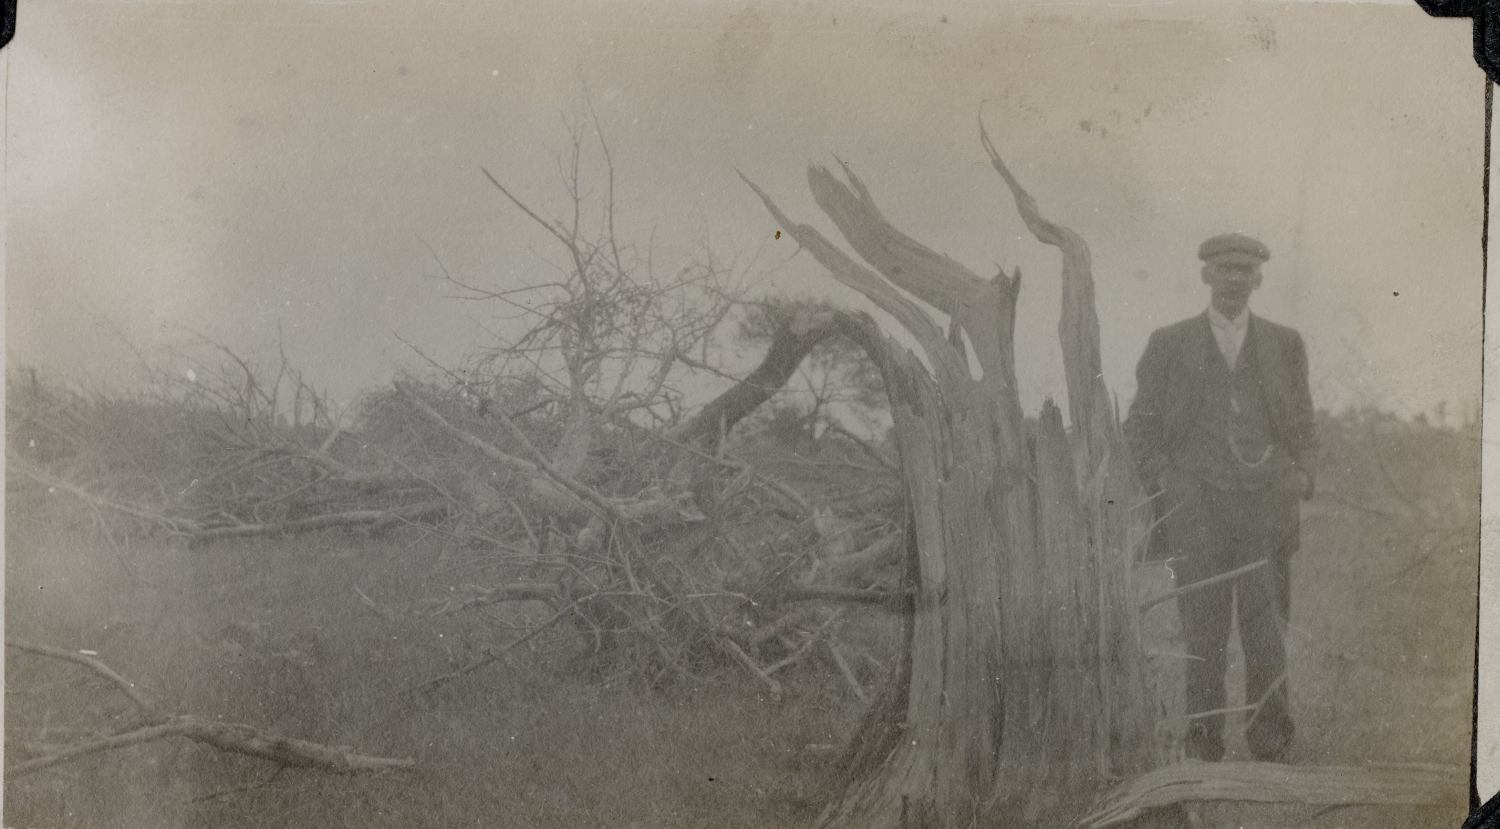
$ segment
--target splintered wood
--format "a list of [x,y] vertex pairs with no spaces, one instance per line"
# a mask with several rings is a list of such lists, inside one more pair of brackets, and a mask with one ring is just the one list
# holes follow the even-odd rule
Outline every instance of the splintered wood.
[[[1057,406],[1047,403],[1039,425],[1024,418],[1016,388],[1013,334],[1020,274],[983,278],[890,225],[863,181],[841,161],[842,178],[824,167],[810,167],[807,180],[814,199],[863,262],[856,261],[811,226],[792,221],[758,186],[750,184],[781,228],[843,284],[861,293],[901,326],[921,357],[864,314],[837,313],[840,332],[859,344],[880,368],[887,389],[913,528],[914,581],[909,644],[897,717],[869,717],[870,730],[854,738],[861,757],[880,759],[819,817],[818,825],[876,827],[1067,824],[1080,817],[1106,780],[1150,769],[1153,726],[1130,578],[1132,545],[1140,533],[1140,492],[1101,373],[1089,254],[1080,236],[1044,218],[982,135],[983,143],[1034,234],[1063,252],[1064,286],[1059,332],[1066,357],[1071,435]],[[928,309],[950,317],[945,333]]]
[[1134,819],[1151,809],[1189,801],[1238,801],[1272,803],[1297,803],[1331,806],[1358,805],[1435,805],[1462,802],[1467,794],[1467,770],[1458,767],[1432,764],[1400,764],[1340,767],[1298,766],[1252,762],[1207,763],[1190,761],[1160,768],[1137,777],[1110,793],[1096,810],[1085,818],[1082,824],[1090,829],[1102,829]]

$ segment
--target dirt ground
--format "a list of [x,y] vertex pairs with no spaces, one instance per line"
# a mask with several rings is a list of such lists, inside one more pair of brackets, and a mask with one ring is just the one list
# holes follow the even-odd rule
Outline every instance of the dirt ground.
[[[102,535],[78,505],[34,488],[11,487],[6,522],[6,635],[68,648],[86,648],[181,711],[248,723],[373,754],[414,757],[417,770],[352,777],[286,769],[181,741],[160,742],[104,753],[5,783],[5,825],[60,827],[302,826],[765,827],[796,825],[812,815],[832,778],[832,761],[862,706],[832,675],[806,675],[776,702],[742,679],[660,690],[626,686],[575,668],[559,655],[579,643],[547,636],[431,693],[409,692],[545,611],[516,605],[487,614],[432,615],[430,601],[484,580],[485,557],[439,556],[421,545],[330,535],[187,548]],[[1303,549],[1295,561],[1290,671],[1299,738],[1288,760],[1295,765],[1411,761],[1468,764],[1478,527],[1421,528],[1402,518],[1319,499],[1307,510]],[[6,750],[8,758],[126,725],[128,705],[78,668],[11,652],[6,658]],[[1226,803],[1200,805],[1195,814],[1209,826],[1459,826],[1467,804],[1417,809],[1320,808]],[[1172,670],[1176,611],[1168,603],[1146,619],[1168,702],[1180,689]],[[1165,574],[1148,564],[1139,571],[1143,596],[1167,588]],[[1231,718],[1230,757],[1245,755]]]
[[[1354,765],[1418,762],[1468,767],[1471,735],[1474,615],[1477,604],[1477,532],[1460,540],[1414,536],[1409,528],[1337,505],[1315,501],[1305,514],[1303,547],[1293,560],[1292,616],[1287,639],[1289,686],[1298,735],[1285,760],[1290,765]],[[1459,827],[1468,812],[1466,801],[1436,807],[1326,807],[1232,803],[1199,804],[1194,813],[1206,826],[1261,827]],[[1152,611],[1146,622],[1148,645],[1157,654],[1181,653],[1176,612],[1169,603]],[[1161,696],[1179,711],[1181,703],[1181,660],[1156,656]],[[1227,706],[1243,705],[1243,658],[1232,630]],[[1226,725],[1227,760],[1252,760],[1243,738],[1244,715],[1230,715]],[[1141,566],[1142,591],[1149,596],[1170,588],[1170,579],[1159,565]]]

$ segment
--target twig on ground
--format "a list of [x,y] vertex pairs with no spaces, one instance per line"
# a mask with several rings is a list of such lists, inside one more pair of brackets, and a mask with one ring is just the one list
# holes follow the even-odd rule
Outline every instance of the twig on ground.
[[1157,605],[1210,586],[1238,578],[1265,566],[1269,563],[1267,559],[1262,559],[1235,569],[1173,589],[1146,601],[1141,604],[1139,609],[1143,613]]
[[380,606],[356,585],[352,585],[353,590],[359,597],[362,603],[383,620],[387,622],[393,622],[396,616],[390,611]]
[[[814,646],[825,639],[829,630],[841,617],[843,611],[837,611],[832,613],[815,629],[808,632],[803,642],[799,645],[786,657],[768,666],[764,670],[768,675],[773,674],[799,663],[811,653]],[[789,644],[784,639],[782,644]]]
[[814,510],[805,497],[787,484],[754,469],[752,465],[746,461],[728,455],[718,456],[705,452],[700,449],[649,429],[642,429],[636,424],[622,418],[616,418],[619,422],[632,428],[649,438],[658,441],[704,461],[747,473],[754,479],[780,496],[798,512],[800,517],[810,516]]
[[187,534],[198,532],[202,529],[196,522],[186,519],[176,519],[136,506],[115,501],[55,477],[13,455],[9,460],[9,467],[44,485],[65,491],[90,504],[113,510],[150,523],[162,526],[173,532]]
[[7,648],[60,660],[69,661],[86,667],[108,680],[131,700],[151,722],[159,722],[165,719],[157,703],[150,699],[137,688],[135,683],[125,679],[101,661],[91,656],[64,649],[13,638],[6,640],[5,644]]
[[766,643],[781,635],[791,628],[809,620],[809,615],[815,612],[810,606],[801,605],[781,615],[773,621],[754,630],[748,638],[748,643],[752,649],[757,649]]
[[842,654],[834,638],[830,637],[823,640],[831,660],[854,695],[859,701],[863,702],[867,700],[867,696],[857,676]]
[[183,737],[229,752],[266,759],[284,766],[321,769],[338,773],[350,773],[413,767],[416,761],[409,758],[391,758],[357,754],[347,747],[333,746],[290,738],[243,724],[208,721],[189,715],[168,715],[138,692],[134,685],[97,659],[58,648],[15,640],[6,640],[7,647],[39,655],[80,664],[108,679],[142,709],[147,722],[134,730],[69,745],[49,754],[20,762],[5,768],[5,778],[11,780],[92,754],[170,737]]
[[534,639],[577,608],[582,599],[570,604],[527,633],[509,642],[497,649],[489,650],[477,659],[451,672],[441,675],[402,692],[404,694],[426,693],[502,659],[506,653]]
[[179,715],[158,724],[144,726],[132,731],[74,745],[54,754],[18,763],[5,769],[6,779],[12,779],[61,764],[86,755],[169,737],[179,736],[210,745],[223,751],[266,759],[284,766],[321,769],[338,773],[352,773],[413,767],[416,760],[409,758],[392,758],[357,754],[344,747],[338,747],[291,738],[264,731],[249,725],[206,721],[189,715]]
[[777,601],[825,601],[876,605],[893,610],[906,610],[916,594],[908,590],[894,590],[866,589],[813,585],[793,585],[786,588],[774,597]]
[[773,698],[779,700],[783,695],[783,688],[780,682],[762,668],[736,643],[730,637],[720,635],[716,638],[723,650],[727,652],[748,671],[765,685]]
[[365,525],[379,525],[385,522],[415,519],[444,510],[446,506],[445,502],[433,500],[395,509],[367,509],[325,514],[277,522],[226,525],[199,529],[191,534],[191,539],[197,541],[281,534],[297,534],[337,527],[351,527]]

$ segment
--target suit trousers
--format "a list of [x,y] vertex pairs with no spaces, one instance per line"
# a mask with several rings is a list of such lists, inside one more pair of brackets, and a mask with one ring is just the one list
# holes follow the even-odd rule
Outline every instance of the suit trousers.
[[1278,759],[1293,735],[1293,725],[1288,706],[1284,635],[1289,607],[1288,539],[1294,534],[1299,516],[1298,496],[1283,486],[1271,485],[1255,490],[1223,489],[1178,475],[1178,484],[1168,490],[1173,500],[1171,513],[1164,525],[1176,583],[1180,588],[1264,560],[1266,564],[1245,574],[1183,594],[1177,601],[1187,651],[1186,700],[1189,723],[1188,752],[1199,759],[1216,760],[1223,756],[1223,713],[1211,713],[1225,709],[1226,650],[1232,614],[1237,615],[1240,639],[1246,665],[1245,697],[1248,705],[1259,707],[1247,714],[1246,740],[1256,759]]

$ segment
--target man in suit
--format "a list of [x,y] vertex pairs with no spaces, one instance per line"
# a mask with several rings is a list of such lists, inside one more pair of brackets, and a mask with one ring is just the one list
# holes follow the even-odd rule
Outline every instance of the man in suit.
[[1137,392],[1124,428],[1145,486],[1157,496],[1160,538],[1179,586],[1191,585],[1264,562],[1234,576],[1185,593],[1177,599],[1187,651],[1188,755],[1211,762],[1222,758],[1225,702],[1225,653],[1232,609],[1236,611],[1246,664],[1246,702],[1258,707],[1247,716],[1246,740],[1256,760],[1281,760],[1295,732],[1288,705],[1284,633],[1289,610],[1290,557],[1299,545],[1299,500],[1312,497],[1317,444],[1305,349],[1299,333],[1249,313],[1248,300],[1262,280],[1261,265],[1271,257],[1264,243],[1242,234],[1226,234],[1204,241],[1199,251],[1211,304],[1203,313],[1153,332],[1137,369]]

